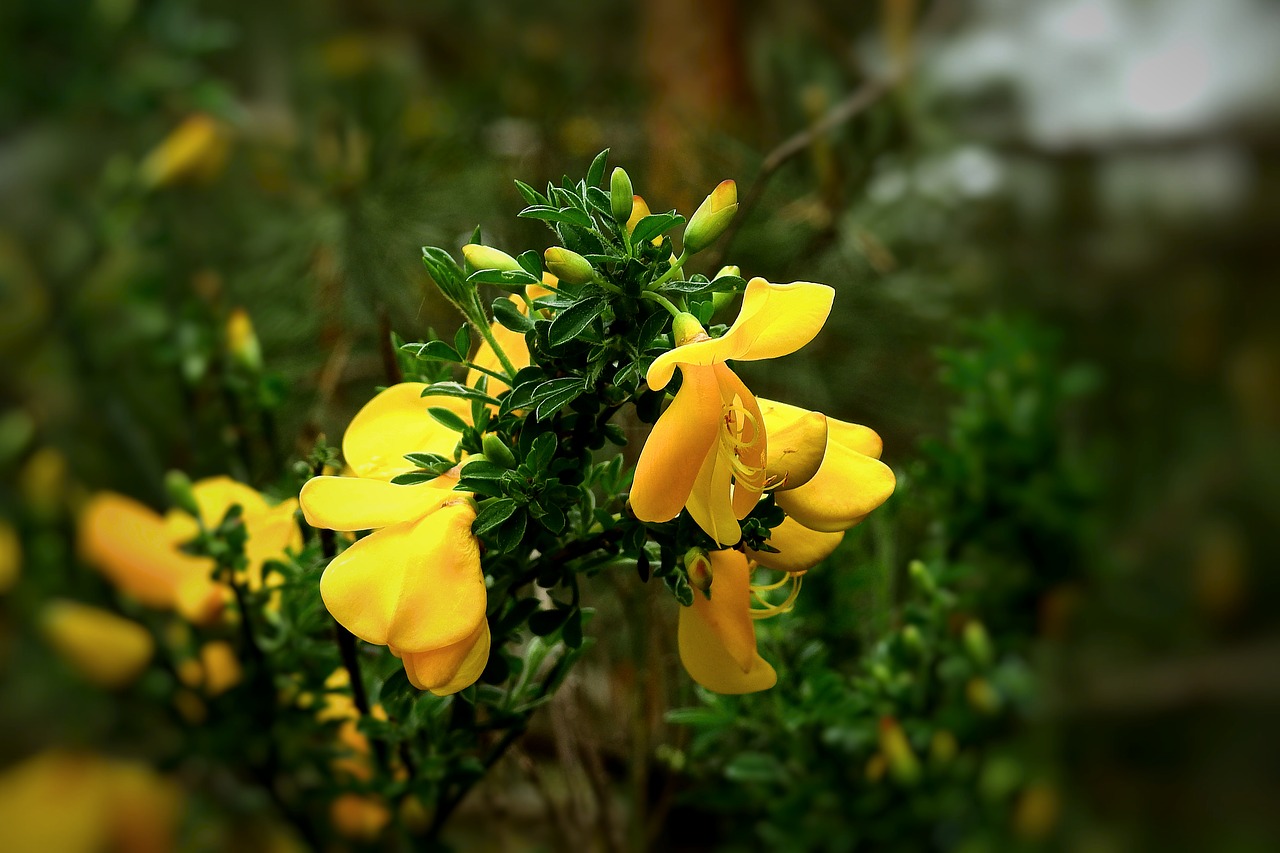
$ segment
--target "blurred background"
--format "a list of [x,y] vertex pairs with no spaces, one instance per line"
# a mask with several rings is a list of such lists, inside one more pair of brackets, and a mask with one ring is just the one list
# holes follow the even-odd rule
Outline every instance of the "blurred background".
[[[774,281],[821,280],[838,290],[829,326],[802,354],[740,369],[754,391],[876,428],[899,480],[898,493],[809,578],[794,615],[760,624],[762,652],[780,671],[775,691],[736,699],[698,693],[678,669],[671,595],[624,572],[600,578],[591,593],[598,645],[531,732],[459,812],[447,839],[465,849],[865,849],[1268,850],[1280,840],[1280,635],[1275,620],[1280,524],[1280,263],[1280,7],[1265,0],[962,0],[462,3],[137,0],[18,0],[0,5],[0,504],[6,519],[0,609],[0,766],[56,745],[148,760],[180,783],[189,802],[176,830],[183,849],[223,849],[238,837],[228,815],[270,821],[270,807],[188,757],[166,723],[137,724],[127,700],[96,696],[53,658],[29,624],[42,595],[78,589],[71,519],[87,494],[108,487],[163,507],[165,470],[231,475],[283,497],[296,483],[289,463],[341,428],[380,383],[388,333],[416,341],[459,325],[419,262],[424,244],[457,250],[481,224],[487,242],[514,253],[549,243],[538,223],[513,218],[524,205],[512,182],[579,177],[606,146],[654,210],[690,212],[720,179],[736,178],[743,206],[732,231],[693,265],[710,275],[723,262]],[[266,373],[248,387],[228,367],[225,325],[238,308],[253,320]]]

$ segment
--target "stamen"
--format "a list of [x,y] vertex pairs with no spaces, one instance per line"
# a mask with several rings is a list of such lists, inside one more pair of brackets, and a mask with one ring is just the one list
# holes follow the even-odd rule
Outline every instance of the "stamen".
[[[720,432],[719,441],[721,457],[729,463],[735,480],[755,490],[763,490],[765,468],[748,464],[741,459],[743,451],[753,447],[760,443],[763,436],[763,432],[754,414],[736,402],[724,405],[722,417],[725,428]],[[750,426],[751,434],[749,439],[743,437],[744,426]]]
[[[770,618],[792,610],[801,588],[803,572],[796,573],[786,573],[782,579],[772,584],[750,585],[750,592],[755,601],[764,607],[754,608],[748,610],[752,619],[761,619]],[[765,598],[764,593],[778,589],[790,583],[791,588],[786,599],[779,604],[772,604]]]

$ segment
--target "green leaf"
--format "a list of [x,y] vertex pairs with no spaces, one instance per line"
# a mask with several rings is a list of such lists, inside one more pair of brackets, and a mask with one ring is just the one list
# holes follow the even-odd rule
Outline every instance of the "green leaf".
[[470,349],[470,334],[469,327],[464,323],[455,334],[454,343],[454,349],[464,360]]
[[492,305],[493,314],[495,319],[508,330],[522,334],[532,330],[534,326],[533,321],[519,310],[511,300],[506,298],[498,298]]
[[588,170],[586,178],[586,185],[590,187],[598,187],[602,184],[607,166],[607,160],[610,149],[606,148],[595,157]]
[[430,361],[445,361],[456,362],[462,360],[460,353],[452,348],[445,341],[435,340],[426,342],[405,344],[400,348],[404,351],[409,352],[419,359]]
[[705,707],[693,707],[669,710],[664,716],[665,722],[675,725],[684,725],[698,727],[714,727],[719,726],[726,722],[725,718],[717,709]]
[[535,415],[538,420],[545,420],[586,391],[587,385],[583,379],[576,377],[567,377],[545,381],[535,391],[536,406]]
[[461,474],[462,479],[496,480],[501,478],[507,470],[489,461],[473,457],[463,468]]
[[775,757],[766,753],[754,752],[743,752],[736,755],[723,772],[730,781],[741,782],[770,782],[785,778],[786,770]]
[[506,552],[514,551],[519,545],[525,532],[527,520],[526,512],[517,511],[501,525],[495,538],[499,550]]
[[499,412],[504,415],[517,410],[527,409],[534,405],[534,394],[543,383],[539,378],[517,384],[503,399]]
[[604,298],[589,298],[581,301],[559,313],[552,322],[548,334],[549,343],[553,348],[575,338],[597,317],[603,312],[608,303]]
[[423,247],[423,261],[429,273],[440,289],[453,300],[458,301],[465,293],[465,286],[461,269],[450,255],[442,249],[435,247]]
[[421,393],[421,397],[434,396],[447,396],[464,399],[477,400],[487,403],[497,405],[499,401],[492,397],[478,390],[454,381],[444,381],[434,383],[426,387]]
[[513,182],[528,205],[542,205],[546,203],[546,198],[535,190],[529,185],[519,180]]
[[447,428],[461,433],[467,429],[469,425],[461,417],[451,410],[441,407],[431,407],[426,410],[428,415]]
[[563,223],[583,228],[592,228],[592,220],[585,212],[572,208],[558,208],[547,206],[532,206],[518,213],[518,217],[534,219],[550,222]]
[[631,235],[631,241],[634,246],[648,241],[670,229],[684,222],[684,217],[673,212],[647,216],[638,221]]
[[540,283],[541,279],[532,275],[523,269],[515,270],[501,270],[485,269],[471,274],[467,279],[467,284],[490,284],[508,288],[522,288],[530,284]]
[[433,471],[426,471],[424,472],[410,472],[398,475],[390,480],[393,485],[414,485],[432,481],[438,478],[439,474]]
[[438,474],[449,470],[457,463],[453,458],[434,453],[411,453],[404,456],[406,460],[417,467],[427,469]]
[[498,498],[484,507],[477,515],[472,526],[472,532],[477,536],[484,536],[492,532],[510,518],[517,510],[518,506],[515,501],[509,498]]
[[562,633],[562,637],[565,643],[571,648],[577,649],[582,645],[583,637],[581,611],[574,607],[569,617],[565,622]]
[[531,250],[527,250],[515,258],[522,268],[541,282],[543,273],[542,257],[536,252]]
[[558,443],[556,435],[551,432],[541,433],[533,442],[528,453],[527,465],[534,471],[544,471],[550,464],[554,457]]
[[671,292],[687,294],[692,294],[710,292],[731,292],[745,289],[746,283],[742,278],[735,276],[724,276],[711,281],[700,281],[696,280],[667,282],[660,289],[664,292]]

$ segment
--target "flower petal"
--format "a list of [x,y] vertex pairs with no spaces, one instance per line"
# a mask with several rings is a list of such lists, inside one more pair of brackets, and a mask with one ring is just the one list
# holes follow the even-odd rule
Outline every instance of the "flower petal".
[[458,441],[457,434],[427,415],[427,409],[433,407],[447,408],[470,422],[470,402],[459,398],[440,396],[423,399],[420,393],[427,387],[424,383],[406,382],[389,387],[372,398],[353,418],[344,435],[342,448],[345,459],[358,476],[388,479],[414,468],[404,460],[405,453],[432,452],[451,456]]
[[266,561],[283,560],[288,549],[300,549],[302,545],[301,533],[295,519],[295,512],[298,508],[298,501],[291,499],[268,509],[260,515],[246,518],[247,536],[245,544],[245,555],[247,559],[247,582],[250,590],[255,591],[263,585],[263,568]]
[[118,688],[128,685],[138,678],[154,655],[154,642],[151,634],[140,624],[105,610],[69,600],[56,599],[46,604],[40,613],[40,627],[45,638],[53,648],[83,676],[92,683],[107,688]]
[[306,522],[313,527],[344,531],[376,529],[419,519],[438,509],[442,501],[454,496],[451,490],[458,480],[445,476],[426,483],[410,485],[396,485],[383,480],[354,477],[321,476],[310,479],[301,489],[300,500]]
[[630,496],[631,506],[637,517],[643,521],[662,522],[676,517],[685,505],[699,473],[699,467],[708,454],[715,452],[717,432],[720,426],[721,398],[713,371],[691,369],[684,372],[683,383],[674,400],[658,420],[646,442],[637,464]]
[[845,447],[829,439],[822,466],[814,477],[805,485],[775,494],[776,503],[803,526],[816,531],[831,532],[847,530],[880,505],[892,494],[896,481],[893,471],[878,460]]
[[676,366],[689,365],[705,366],[730,360],[756,360],[779,357],[797,351],[815,338],[830,312],[835,290],[827,285],[805,282],[773,284],[758,276],[748,283],[739,316],[722,337],[678,346],[655,359],[647,372],[646,381],[651,388],[661,389],[669,382]]
[[746,550],[746,556],[765,568],[787,572],[804,572],[828,557],[838,547],[844,536],[844,532],[821,532],[808,529],[793,518],[787,517],[780,526],[773,528],[768,544],[777,549],[777,552],[758,552],[751,549]]
[[469,636],[485,616],[487,595],[480,563],[479,545],[470,528],[476,514],[472,505],[466,502],[448,505],[422,519],[393,525],[357,541],[333,560],[321,576],[320,589],[326,607],[339,623],[368,643],[393,646],[403,653],[422,652],[454,644]]
[[883,448],[883,442],[879,435],[868,427],[834,419],[829,419],[829,435],[831,441],[844,447],[875,459],[880,459]]
[[164,522],[158,514],[138,502],[119,494],[106,492],[94,496],[87,504],[81,516],[79,528],[79,548],[84,559],[100,571],[119,589],[149,607],[168,609],[176,607],[179,585],[191,579],[207,581],[214,567],[212,560],[187,554],[174,547]]
[[[736,374],[727,365],[715,365],[714,370],[724,403],[734,414],[735,422],[732,435],[739,465],[733,473],[734,485],[732,496],[732,506],[736,518],[744,518],[755,506],[764,487],[768,440],[766,427],[756,398]],[[743,474],[750,471],[749,477]]]
[[745,556],[738,551],[716,551],[709,554],[713,579],[709,597],[695,589],[693,606],[680,608],[678,627],[678,644],[680,656],[685,669],[696,682],[717,693],[740,694],[768,689],[776,683],[776,672],[757,652],[753,625],[750,615],[749,571]]
[[413,685],[420,690],[428,690],[434,694],[441,696],[453,694],[474,683],[479,677],[487,664],[491,643],[491,637],[487,619],[481,621],[472,634],[460,642],[442,648],[424,652],[401,654],[406,674]]
[[686,506],[692,518],[707,535],[722,546],[731,546],[741,540],[741,528],[734,510],[731,492],[732,468],[730,462],[718,448],[714,448],[705,458],[698,472],[696,481],[687,499]]

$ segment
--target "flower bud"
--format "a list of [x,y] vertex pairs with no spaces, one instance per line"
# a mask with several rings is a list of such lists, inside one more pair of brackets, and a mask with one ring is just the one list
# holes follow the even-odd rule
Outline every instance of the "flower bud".
[[44,637],[55,650],[85,678],[96,685],[107,688],[121,688],[136,680],[150,661],[154,652],[154,642],[151,635],[143,626],[105,610],[71,601],[55,600],[46,605],[41,614],[40,624]]
[[462,252],[466,260],[470,265],[478,270],[490,270],[512,271],[522,269],[516,259],[504,252],[495,248],[479,244],[468,244],[462,247]]
[[[713,312],[717,312],[725,308],[736,298],[737,294],[735,291],[716,291],[712,295]],[[721,270],[714,276],[713,280],[728,276],[741,277],[741,272],[739,267],[735,265],[728,265],[721,268]]]
[[741,277],[741,271],[739,266],[735,265],[726,265],[719,270],[714,277],[713,280],[728,276]]
[[919,560],[912,560],[908,567],[910,576],[926,595],[931,595],[937,591],[936,582],[929,570],[923,562]]
[[634,203],[632,183],[626,171],[622,167],[618,167],[613,170],[611,177],[610,188],[611,211],[616,222],[627,223],[631,216]]
[[1003,702],[1002,696],[990,682],[983,678],[974,678],[966,683],[966,697],[970,705],[976,710],[983,714],[992,715],[998,713],[1002,706]]
[[14,527],[0,518],[0,594],[7,592],[15,586],[20,577],[23,559],[21,541]]
[[558,246],[548,248],[544,254],[548,270],[562,282],[575,285],[585,284],[593,280],[595,273],[593,268],[586,258],[575,252]]
[[691,548],[685,553],[684,561],[691,586],[705,593],[711,588],[712,576],[710,560],[706,552],[698,548]]
[[699,339],[707,339],[707,333],[695,316],[686,312],[682,312],[674,318],[672,328],[674,341],[676,346],[682,346]]
[[230,148],[230,137],[225,127],[208,115],[196,114],[186,119],[146,156],[139,170],[142,183],[151,188],[183,183],[206,183],[216,178],[225,164]]
[[196,519],[200,519],[200,510],[194,494],[192,484],[187,474],[179,470],[171,470],[165,474],[165,486],[170,499],[176,507]]
[[262,369],[262,357],[260,344],[249,314],[242,307],[232,310],[226,324],[226,341],[227,349],[232,358],[248,371],[256,373]]
[[517,461],[509,447],[495,433],[486,433],[482,440],[483,453],[486,459],[494,464],[504,468],[511,469],[516,467]]
[[963,642],[967,651],[976,663],[983,667],[991,666],[994,656],[992,646],[984,625],[979,621],[973,620],[966,625],[963,632]]
[[724,233],[738,208],[736,184],[731,179],[720,183],[697,209],[689,221],[684,233],[684,250],[690,253],[696,253],[707,247]]
[[900,635],[904,648],[910,652],[913,656],[917,656],[923,653],[924,647],[922,636],[918,628],[914,625],[909,624],[903,628]]
[[[628,235],[632,232],[639,221],[652,214],[644,198],[638,195],[634,195],[632,199],[632,207],[631,212],[626,224],[626,228]],[[656,241],[660,241],[660,238],[655,238]]]
[[879,726],[879,736],[880,748],[887,760],[889,770],[894,779],[900,783],[909,785],[918,781],[921,771],[920,764],[906,736],[898,722],[890,717],[882,717]]

